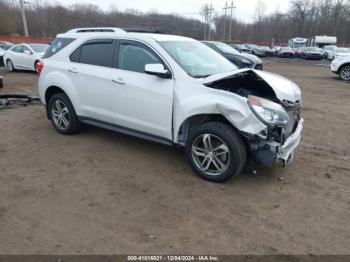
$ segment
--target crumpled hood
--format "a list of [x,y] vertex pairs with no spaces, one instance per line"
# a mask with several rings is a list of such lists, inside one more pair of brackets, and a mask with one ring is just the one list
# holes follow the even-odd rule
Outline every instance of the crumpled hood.
[[301,92],[299,87],[293,82],[282,76],[264,71],[248,69],[240,69],[234,71],[213,75],[203,79],[202,82],[204,85],[208,85],[212,83],[216,82],[247,71],[252,71],[262,79],[272,88],[275,93],[277,98],[282,102],[285,100],[293,103],[301,101]]

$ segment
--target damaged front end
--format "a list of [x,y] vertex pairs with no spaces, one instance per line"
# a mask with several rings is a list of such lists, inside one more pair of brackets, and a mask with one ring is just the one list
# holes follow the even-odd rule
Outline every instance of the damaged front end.
[[283,167],[293,160],[294,152],[300,141],[304,121],[301,117],[301,96],[300,89],[292,82],[282,77],[266,72],[260,72],[253,70],[242,70],[240,72],[215,79],[207,79],[205,85],[209,87],[234,93],[247,98],[247,103],[253,113],[266,127],[264,130],[254,133],[241,132],[245,138],[250,150],[251,157],[263,165],[270,166],[277,162],[282,162]]

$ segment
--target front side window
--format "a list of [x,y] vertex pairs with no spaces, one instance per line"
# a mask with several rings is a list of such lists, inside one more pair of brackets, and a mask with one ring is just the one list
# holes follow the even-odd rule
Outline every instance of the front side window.
[[162,61],[150,50],[146,47],[144,47],[140,44],[125,43],[121,43],[119,46],[118,64],[118,68],[124,70],[136,72],[141,73],[145,73],[145,65],[150,64],[162,64]]
[[237,67],[227,60],[221,55],[204,44],[196,41],[165,41],[159,43],[164,49],[186,72],[189,76],[196,78],[201,78],[216,74],[232,71],[237,69]]
[[23,49],[22,53],[23,52],[27,51],[31,53],[33,52],[26,46],[23,46],[23,47],[22,51]]

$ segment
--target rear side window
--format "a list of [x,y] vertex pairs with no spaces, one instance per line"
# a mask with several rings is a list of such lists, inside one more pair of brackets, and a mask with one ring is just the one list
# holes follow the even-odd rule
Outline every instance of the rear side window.
[[24,52],[23,51],[23,45],[17,45],[19,46],[14,46],[16,47],[12,48],[12,51],[20,53]]
[[109,41],[111,42],[100,42],[84,44],[81,48],[80,57],[80,63],[107,67],[111,67],[112,66],[113,56],[113,41]]
[[100,40],[93,40],[89,41],[81,46],[71,54],[70,59],[73,62],[93,65],[107,67],[112,67],[113,59],[113,40],[105,39]]
[[60,51],[75,40],[74,38],[56,38],[52,44],[48,47],[43,57],[43,58],[47,58],[52,56]]

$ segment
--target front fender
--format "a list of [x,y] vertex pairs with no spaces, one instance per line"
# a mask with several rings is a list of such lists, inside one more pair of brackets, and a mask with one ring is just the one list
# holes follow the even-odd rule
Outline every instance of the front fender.
[[174,132],[176,142],[178,142],[177,134],[178,134],[183,123],[188,119],[196,115],[211,114],[218,114],[223,116],[239,131],[251,134],[257,134],[266,129],[266,126],[259,120],[256,117],[251,111],[247,102],[247,98],[241,97],[235,94],[219,90],[214,90],[217,94],[201,94],[193,96],[180,100],[175,98]]

